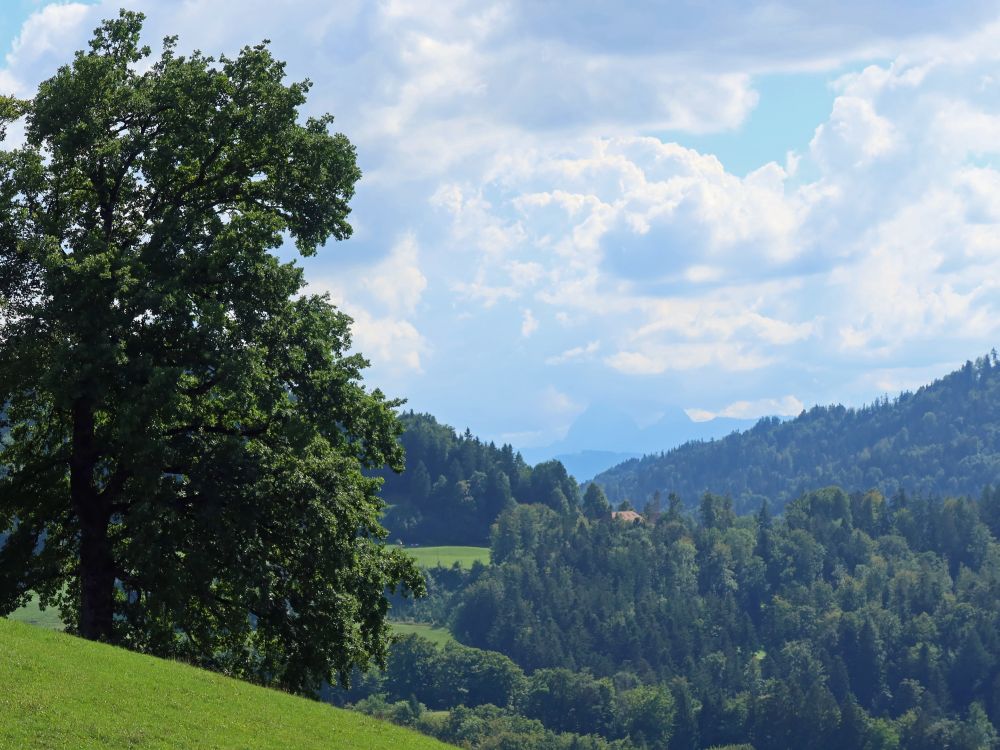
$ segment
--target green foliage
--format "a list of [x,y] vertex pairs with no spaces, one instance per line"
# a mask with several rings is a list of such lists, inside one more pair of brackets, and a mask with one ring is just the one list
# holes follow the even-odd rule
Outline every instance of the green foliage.
[[385,721],[404,726],[410,726],[416,723],[426,709],[423,705],[414,700],[406,701],[402,700],[392,703],[388,703],[382,694],[375,694],[360,701],[353,706],[354,710]]
[[964,498],[937,501],[901,495],[888,502],[879,492],[851,493],[828,487],[800,496],[776,519],[764,508],[754,516],[736,516],[726,498],[708,495],[702,499],[697,520],[674,504],[654,523],[627,525],[606,519],[571,518],[540,506],[516,506],[499,517],[493,539],[493,563],[455,596],[454,632],[463,643],[504,653],[528,673],[515,710],[550,729],[627,740],[637,746],[683,748],[750,744],[759,750],[795,747],[829,748],[996,747],[1000,705],[1000,543],[982,518],[993,511],[997,491],[987,488],[980,501]]
[[327,705],[255,686],[171,661],[161,660],[30,626],[0,619],[0,702],[0,748],[64,748],[68,750],[124,750],[133,748],[166,749],[179,747],[233,750],[240,748],[371,750],[444,750],[447,746],[436,740]]
[[[874,488],[891,497],[901,490],[913,494],[947,496],[976,493],[1000,478],[1000,360],[992,353],[913,393],[905,392],[893,400],[883,399],[857,410],[841,406],[815,407],[788,422],[766,417],[750,430],[707,442],[692,442],[665,453],[630,460],[597,476],[593,481],[602,486],[613,503],[628,497],[640,507],[657,492],[675,492],[691,504],[706,491],[731,496],[739,513],[753,512],[765,497],[778,509],[808,490],[836,484],[850,491]],[[1000,514],[992,513],[994,534]]]
[[525,678],[522,671],[508,658],[498,653],[468,648],[452,642],[441,648],[417,636],[406,636],[394,645],[387,667],[378,689],[392,696],[405,697],[413,696],[431,709],[447,709],[458,705],[475,706],[487,704],[510,707],[522,692]]
[[56,604],[71,631],[304,692],[385,656],[389,638],[384,590],[399,586],[420,590],[420,574],[401,550],[384,548],[379,481],[370,472],[402,464],[394,402],[362,386],[363,357],[350,353],[349,319],[322,297],[302,294],[302,270],[271,253],[289,236],[306,256],[328,239],[349,237],[348,204],[359,176],[353,147],[343,135],[330,133],[330,116],[299,120],[310,83],[284,83],[284,66],[262,45],[245,48],[235,57],[178,56],[171,38],[155,61],[139,43],[142,15],[126,12],[97,28],[91,45],[44,83],[30,102],[0,102],[0,119],[26,114],[27,145],[0,154],[0,401],[4,434],[0,459],[0,529],[9,532],[0,550],[0,612],[12,612],[36,590],[45,604]]
[[623,704],[622,721],[629,738],[638,745],[653,748],[667,747],[672,734],[675,715],[674,697],[666,687],[657,685],[641,686],[623,693],[621,699]]
[[611,507],[606,495],[601,487],[593,482],[587,485],[582,502],[582,511],[589,519],[596,520],[606,517],[611,514]]
[[494,706],[483,706],[475,708],[460,707],[448,713],[443,722],[431,721],[417,723],[418,727],[448,741],[478,750],[634,750],[635,746],[623,740],[611,742],[601,737],[576,735],[571,733],[558,733],[547,729],[539,722]]
[[443,627],[448,625],[453,618],[456,598],[462,591],[477,580],[487,568],[476,560],[469,569],[454,564],[449,567],[438,566],[422,570],[426,587],[426,596],[416,598],[395,594],[390,596],[391,614],[395,620],[425,623]]
[[[448,643],[442,648],[420,637],[408,636],[394,643],[387,670],[360,675],[349,690],[331,690],[327,697],[336,704],[351,703],[358,710],[420,729],[443,739],[480,748],[494,747],[495,734],[517,736],[529,746],[567,748],[588,747],[644,750],[667,747],[677,724],[674,691],[684,686],[644,685],[633,675],[623,672],[610,679],[562,668],[538,670],[529,676],[503,654]],[[682,698],[682,709],[693,713],[696,707]]]
[[[614,732],[615,702],[615,689],[610,679],[598,680],[586,673],[575,673],[567,669],[539,669],[531,677],[524,692],[519,701],[521,712],[528,717],[540,720],[545,726],[559,731],[580,734],[602,734],[609,735]],[[627,703],[631,715],[631,704]]]
[[407,412],[399,416],[404,428],[400,441],[407,455],[407,471],[401,475],[388,471],[381,472],[384,479],[383,494],[390,506],[384,522],[392,536],[406,542],[433,545],[487,543],[491,526],[500,514],[516,502],[544,504],[564,513],[577,504],[578,488],[561,463],[552,461],[530,468],[509,444],[498,448],[493,443],[484,443],[469,432],[459,435],[450,427],[439,423],[430,415]]

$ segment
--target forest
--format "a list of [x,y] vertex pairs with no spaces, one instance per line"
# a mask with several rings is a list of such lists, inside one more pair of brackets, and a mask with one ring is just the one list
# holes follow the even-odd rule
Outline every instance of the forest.
[[391,537],[412,544],[487,544],[491,525],[503,511],[516,502],[541,504],[563,512],[577,495],[577,484],[559,461],[546,461],[531,467],[508,443],[499,448],[473,436],[468,429],[460,436],[450,427],[439,423],[432,415],[409,412],[399,415],[403,430],[399,440],[407,456],[407,470],[401,474],[385,468],[379,474],[384,480],[381,493],[388,507],[383,522]]
[[640,507],[657,493],[675,492],[692,504],[705,491],[731,495],[739,513],[754,511],[766,497],[776,510],[808,489],[835,484],[850,491],[876,488],[890,496],[900,489],[910,493],[939,496],[977,493],[1000,474],[1000,365],[995,351],[914,392],[905,392],[892,399],[886,396],[857,409],[842,406],[814,407],[790,421],[764,417],[754,428],[713,441],[691,442],[667,452],[629,460],[596,476],[595,480],[615,503],[627,498]]
[[430,570],[433,607],[422,601],[423,615],[440,617],[463,645],[437,647],[412,636],[395,643],[386,672],[357,676],[352,691],[331,698],[472,747],[567,748],[571,747],[696,748],[744,744],[760,750],[784,748],[976,748],[996,746],[1000,705],[1000,490],[987,488],[976,498],[937,499],[823,488],[796,499],[777,517],[764,504],[756,514],[737,516],[730,498],[706,493],[692,514],[673,496],[665,512],[638,522],[624,522],[603,514],[589,518],[576,506],[563,513],[535,504],[506,509],[494,527],[491,542],[492,564],[468,571]]
[[[594,478],[613,504],[659,511],[673,492],[692,510],[705,491],[731,496],[737,513],[755,512],[766,499],[774,512],[809,489],[835,485],[850,491],[878,490],[889,497],[899,491],[927,496],[976,494],[1000,474],[1000,364],[994,351],[927,386],[856,409],[841,406],[815,407],[790,421],[764,417],[751,429],[717,440],[693,441],[671,451],[629,460]],[[486,544],[491,526],[511,503],[540,504],[559,510],[576,497],[577,484],[558,460],[529,465],[512,446],[483,442],[467,429],[461,434],[429,415],[407,411],[400,415],[403,432],[399,439],[408,459],[405,473],[382,469],[382,495],[388,507],[383,521],[392,539],[411,544]]]
[[[812,410],[791,421],[765,420],[745,433],[625,464],[580,488],[555,461],[530,469],[508,445],[498,448],[438,423],[430,415],[404,414],[401,441],[415,470],[386,476],[389,527],[402,541],[475,544],[489,529],[490,563],[425,569],[428,597],[416,600],[393,597],[393,616],[446,627],[455,640],[440,646],[413,635],[396,640],[386,671],[356,672],[350,691],[331,689],[325,697],[471,748],[789,748],[976,748],[997,746],[1000,715],[1000,495],[995,464],[998,361],[993,352],[917,392],[855,410],[838,407]],[[721,484],[738,475],[746,454],[767,457],[767,447],[785,451],[761,490],[729,493],[691,490],[712,473],[711,457],[726,451],[741,459],[715,465]],[[649,493],[625,494],[615,475],[646,482]],[[681,479],[661,482],[654,470],[667,461]],[[637,520],[614,519],[613,508],[641,508]]]

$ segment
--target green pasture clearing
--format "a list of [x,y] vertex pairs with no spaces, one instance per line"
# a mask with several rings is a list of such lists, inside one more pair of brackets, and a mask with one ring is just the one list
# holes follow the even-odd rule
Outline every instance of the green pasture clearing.
[[407,635],[414,634],[423,637],[437,645],[443,646],[456,641],[451,633],[445,628],[438,627],[425,623],[413,623],[397,622],[393,621],[391,625],[393,632],[398,635]]
[[36,750],[105,750],[186,748],[226,750],[268,748],[363,750],[443,750],[450,747],[436,740],[363,715],[225,677],[178,663],[158,659],[0,618],[0,683],[13,688],[0,691],[0,748],[32,748]]
[[456,561],[462,567],[467,569],[472,567],[473,563],[478,561],[485,565],[489,565],[490,552],[488,547],[465,546],[432,546],[407,548],[406,552],[415,559],[418,565],[425,568],[429,568],[437,566],[452,567]]
[[9,619],[53,630],[62,630],[64,626],[57,609],[49,607],[42,611],[39,606],[37,595],[33,594],[31,601],[23,607],[10,614]]

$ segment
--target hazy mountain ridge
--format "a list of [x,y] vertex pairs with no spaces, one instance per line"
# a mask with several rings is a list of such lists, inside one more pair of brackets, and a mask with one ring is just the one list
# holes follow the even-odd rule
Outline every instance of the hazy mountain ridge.
[[550,445],[522,450],[525,459],[532,464],[547,460],[559,460],[578,481],[587,481],[602,471],[631,458],[676,447],[692,440],[706,440],[720,438],[735,431],[752,427],[755,420],[720,417],[705,421],[694,421],[681,409],[671,409],[649,424],[640,427],[625,411],[610,405],[592,405],[576,419],[564,438]]
[[977,494],[1000,478],[1000,366],[995,351],[928,385],[857,409],[840,406],[815,407],[788,421],[764,417],[751,429],[708,442],[691,442],[665,452],[629,460],[594,477],[614,502],[627,498],[640,507],[658,491],[664,496],[675,491],[690,506],[706,491],[731,495],[740,512],[757,508],[764,497],[781,506],[807,490],[835,484],[850,490],[878,489],[889,495],[899,491],[931,495]]

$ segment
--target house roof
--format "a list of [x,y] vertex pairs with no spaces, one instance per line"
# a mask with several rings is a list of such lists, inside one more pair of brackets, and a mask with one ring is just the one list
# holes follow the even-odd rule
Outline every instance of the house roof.
[[627,510],[623,511],[613,511],[611,515],[613,519],[622,520],[628,522],[634,522],[638,521],[641,522],[645,520],[641,514],[633,510]]

